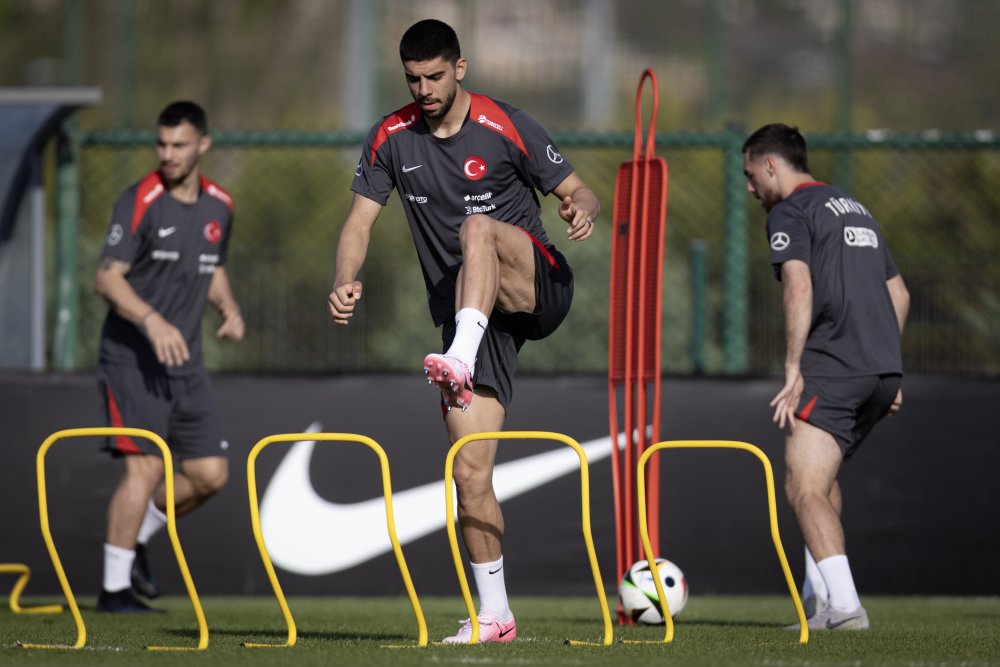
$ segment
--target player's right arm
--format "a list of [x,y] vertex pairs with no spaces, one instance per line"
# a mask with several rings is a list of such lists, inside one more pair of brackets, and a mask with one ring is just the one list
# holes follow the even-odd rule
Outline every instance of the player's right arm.
[[106,300],[119,316],[133,323],[141,330],[145,332],[159,361],[168,366],[178,366],[184,363],[190,356],[183,334],[136,293],[126,279],[131,267],[131,263],[115,257],[102,256],[95,277],[95,291]]
[[355,306],[362,293],[362,283],[357,280],[366,256],[372,229],[383,206],[377,202],[355,192],[350,210],[341,231],[337,247],[335,277],[333,287],[328,299],[329,312],[332,319],[337,324],[346,325],[354,312]]
[[801,260],[792,259],[782,263],[780,268],[783,287],[783,308],[785,324],[786,349],[785,366],[785,385],[769,404],[776,409],[772,420],[784,429],[786,424],[793,431],[795,426],[795,414],[804,386],[801,370],[801,361],[810,327],[812,315],[812,282],[809,266]]
[[595,194],[576,173],[572,172],[552,191],[560,200],[559,216],[568,224],[567,237],[574,241],[581,241],[590,237],[593,231],[594,225],[600,210],[600,204]]

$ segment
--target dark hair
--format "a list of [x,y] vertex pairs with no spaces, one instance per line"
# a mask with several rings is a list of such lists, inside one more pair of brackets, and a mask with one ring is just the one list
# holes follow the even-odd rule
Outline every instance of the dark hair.
[[444,22],[433,19],[425,19],[414,24],[402,36],[399,49],[400,57],[403,62],[412,61],[422,62],[441,57],[453,64],[457,62],[461,55],[458,38],[454,30]]
[[754,159],[766,154],[776,154],[789,163],[797,172],[809,173],[806,142],[804,138],[797,128],[781,124],[770,124],[762,127],[748,137],[743,146],[743,153],[749,152],[749,156]]
[[196,103],[189,101],[176,101],[167,105],[160,114],[157,122],[158,126],[171,127],[176,127],[185,121],[193,125],[201,135],[208,135],[207,117],[205,111]]

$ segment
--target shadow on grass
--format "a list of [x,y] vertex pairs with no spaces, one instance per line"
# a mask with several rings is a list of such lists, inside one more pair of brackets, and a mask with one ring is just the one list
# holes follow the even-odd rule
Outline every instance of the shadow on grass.
[[[300,639],[314,639],[334,641],[352,640],[357,641],[410,641],[414,640],[414,635],[381,633],[366,633],[298,631],[296,636]],[[239,637],[242,641],[281,642],[287,638],[287,632],[278,632],[274,630],[228,628],[224,629],[210,629],[210,636]],[[199,635],[197,631],[182,629],[173,629],[164,631],[175,636],[197,639]]]
[[108,619],[119,618],[123,619],[136,618],[153,618],[162,620],[169,618],[172,610],[168,608],[158,606],[150,603],[148,611],[126,611],[110,612],[97,609],[96,603],[92,604],[80,604],[78,601],[78,609],[85,619]]
[[[752,628],[750,627],[763,628],[780,629],[785,626],[780,623],[758,621],[715,619],[703,619],[701,620],[690,620],[682,622],[675,621],[674,627],[676,632],[682,632],[687,628],[712,627]],[[618,625],[616,623],[615,628],[616,633],[627,628],[651,628],[658,629],[662,634],[664,626],[663,624],[655,625],[648,624]]]

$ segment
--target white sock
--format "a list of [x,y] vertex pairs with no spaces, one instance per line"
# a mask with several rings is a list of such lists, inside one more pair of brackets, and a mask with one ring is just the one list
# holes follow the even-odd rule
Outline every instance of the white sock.
[[818,562],[817,566],[821,573],[829,591],[829,602],[832,607],[840,611],[853,611],[861,605],[855,586],[848,561],[847,555],[835,555]]
[[829,600],[829,594],[827,586],[812,554],[808,547],[805,547],[805,578],[802,590],[803,593],[802,598],[813,596],[820,600]]
[[167,524],[167,516],[157,508],[151,499],[148,504],[146,512],[138,533],[137,540],[139,544],[146,545],[151,538]]
[[488,317],[477,309],[471,308],[461,308],[454,318],[457,326],[455,336],[446,354],[457,357],[467,364],[471,374],[473,372],[476,358],[481,341],[488,325]]
[[511,621],[512,616],[507,597],[503,567],[503,555],[499,560],[488,563],[471,563],[472,568],[480,599],[480,612],[489,611],[498,615],[503,622]]
[[104,543],[104,568],[103,589],[109,592],[117,592],[131,587],[131,570],[136,551],[123,548]]

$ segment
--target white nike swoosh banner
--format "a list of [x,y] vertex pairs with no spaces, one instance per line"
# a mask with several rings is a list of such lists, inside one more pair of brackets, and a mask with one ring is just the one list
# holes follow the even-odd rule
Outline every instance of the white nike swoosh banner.
[[[305,575],[321,575],[339,572],[391,551],[386,524],[384,499],[382,495],[356,503],[335,503],[320,497],[312,486],[309,469],[315,441],[301,441],[294,444],[280,463],[265,490],[260,505],[261,527],[269,554],[274,564],[290,572]],[[567,446],[554,450],[495,465],[493,481],[498,499],[503,502],[579,469],[579,456]],[[398,539],[402,545],[445,528],[443,469],[442,479],[417,487],[393,493],[393,505]],[[610,456],[611,445],[609,436],[581,444],[589,464]],[[322,427],[314,422],[306,432],[318,432]]]

